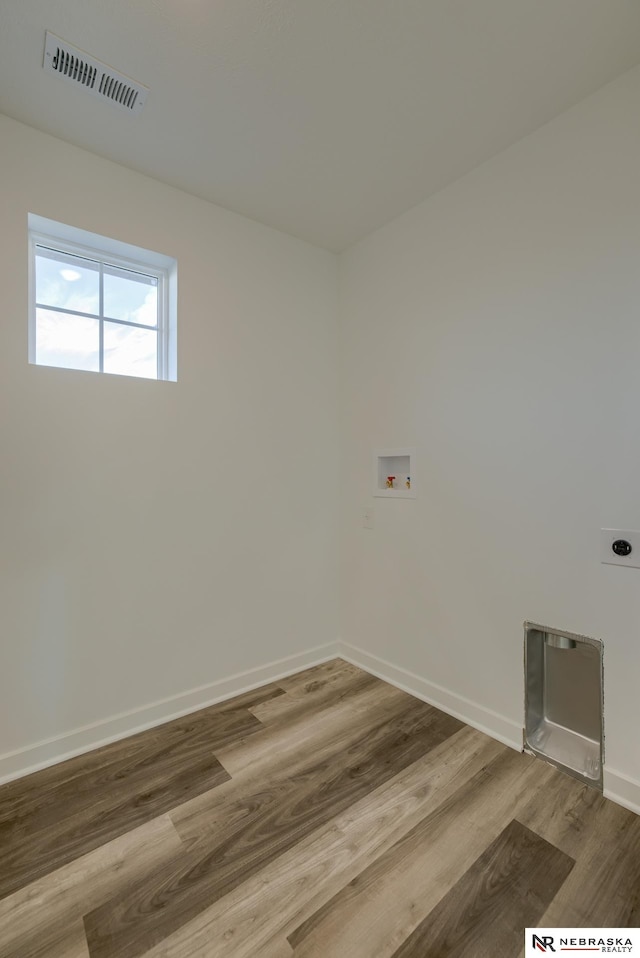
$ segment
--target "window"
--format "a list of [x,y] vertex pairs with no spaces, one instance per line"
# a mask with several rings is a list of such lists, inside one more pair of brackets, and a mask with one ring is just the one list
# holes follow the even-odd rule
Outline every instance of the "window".
[[175,308],[176,304],[176,262],[168,257],[46,220],[29,214],[30,258],[30,300],[29,361],[35,364],[153,379],[176,380]]

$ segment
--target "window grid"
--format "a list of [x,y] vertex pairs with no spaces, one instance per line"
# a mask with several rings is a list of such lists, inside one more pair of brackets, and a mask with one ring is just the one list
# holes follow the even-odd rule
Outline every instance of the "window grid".
[[[137,328],[156,333],[157,345],[157,362],[156,379],[161,380],[167,379],[168,318],[168,276],[166,270],[113,255],[106,255],[98,250],[31,232],[30,283],[32,294],[30,347],[30,361],[35,363],[35,317],[37,309],[96,320],[99,324],[99,372],[104,374],[104,321],[131,328]],[[39,303],[36,296],[36,256],[39,249],[85,260],[98,266],[99,276],[99,315],[76,310]],[[104,315],[104,265],[157,280],[157,309],[155,326]]]

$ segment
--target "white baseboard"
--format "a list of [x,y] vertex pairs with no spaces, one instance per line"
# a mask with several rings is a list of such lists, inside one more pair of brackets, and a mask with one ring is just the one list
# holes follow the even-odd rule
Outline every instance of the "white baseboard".
[[634,780],[619,772],[607,769],[605,763],[604,774],[604,796],[628,809],[636,814],[640,815],[640,782]]
[[[339,655],[368,672],[442,710],[518,751],[522,751],[522,729],[518,724],[469,700],[361,649],[344,642],[339,642]],[[609,770],[604,766],[604,796],[635,813],[640,815],[640,783],[617,771]]]
[[[497,713],[370,653],[348,643],[335,641],[217,681],[68,732],[58,736],[0,755],[0,784],[10,781],[121,739],[275,681],[338,656],[389,683],[442,710],[519,752],[522,747],[522,730],[518,724]],[[640,783],[622,773],[604,768],[604,796],[635,813],[640,815]]]
[[372,654],[345,642],[339,642],[339,655],[346,660],[360,667],[366,671],[434,706],[512,748],[518,751],[522,751],[522,728],[516,723],[461,696]]
[[170,697],[83,727],[77,728],[58,736],[0,755],[0,784],[10,781],[187,714],[283,678],[304,669],[336,657],[339,653],[339,642],[332,642]]

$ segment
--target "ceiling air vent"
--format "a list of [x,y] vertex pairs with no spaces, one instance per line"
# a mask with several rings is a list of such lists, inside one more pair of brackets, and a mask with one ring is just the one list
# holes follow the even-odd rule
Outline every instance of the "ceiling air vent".
[[47,73],[53,73],[100,98],[108,101],[114,106],[133,114],[139,113],[143,108],[149,91],[146,87],[117,72],[110,67],[57,37],[48,31],[46,37],[43,67]]

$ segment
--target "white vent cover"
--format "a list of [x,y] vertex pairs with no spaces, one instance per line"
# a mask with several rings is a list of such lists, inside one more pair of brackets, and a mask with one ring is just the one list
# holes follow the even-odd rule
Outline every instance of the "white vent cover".
[[134,81],[47,31],[43,66],[45,70],[81,87],[96,96],[106,100],[116,107],[130,113],[139,113],[143,109],[149,90],[141,84]]

